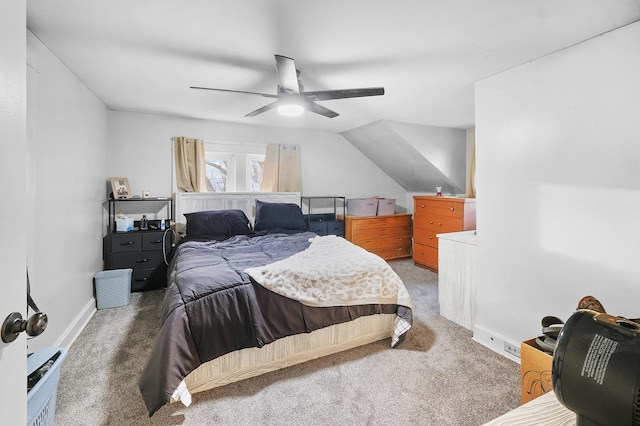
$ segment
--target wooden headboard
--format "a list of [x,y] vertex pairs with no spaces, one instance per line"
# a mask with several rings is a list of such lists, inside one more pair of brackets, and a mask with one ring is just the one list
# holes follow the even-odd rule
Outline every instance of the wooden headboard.
[[256,200],[275,203],[292,203],[300,205],[301,195],[299,192],[274,192],[270,193],[250,192],[230,192],[224,193],[218,192],[198,193],[178,192],[174,194],[174,219],[176,223],[176,232],[181,233],[185,231],[186,222],[185,213],[201,211],[214,210],[238,209],[243,210],[253,226],[255,218],[255,204]]

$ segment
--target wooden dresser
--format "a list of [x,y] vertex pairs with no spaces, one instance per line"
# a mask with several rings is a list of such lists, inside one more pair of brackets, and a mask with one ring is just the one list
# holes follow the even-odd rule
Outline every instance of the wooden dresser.
[[438,270],[438,241],[437,234],[470,230],[474,230],[476,226],[475,198],[453,198],[430,196],[414,196],[413,250],[413,258],[415,263],[434,270]]
[[345,226],[345,238],[355,244],[371,252],[376,254],[386,260],[409,257],[411,256],[412,215],[408,213],[397,213],[393,215],[377,216],[358,216],[346,215]]

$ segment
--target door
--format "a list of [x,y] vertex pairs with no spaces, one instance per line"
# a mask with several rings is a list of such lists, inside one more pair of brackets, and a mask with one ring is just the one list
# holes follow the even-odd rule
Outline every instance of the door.
[[[0,2],[0,142],[0,223],[2,223],[2,241],[0,252],[0,323],[13,311],[26,317],[26,250],[25,217],[27,162],[26,127],[26,2],[19,1]],[[0,407],[3,424],[22,425],[27,423],[26,360],[26,336],[23,332],[14,342],[7,344],[0,340]]]

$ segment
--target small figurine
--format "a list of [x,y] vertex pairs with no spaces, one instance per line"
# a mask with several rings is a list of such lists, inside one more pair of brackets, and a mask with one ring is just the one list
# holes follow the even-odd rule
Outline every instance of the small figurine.
[[147,217],[145,216],[147,215],[143,215],[141,220],[140,223],[139,229],[142,231],[143,230],[148,230],[149,226]]
[[437,187],[436,185],[436,196],[441,197],[443,196],[442,191],[442,187],[438,185]]

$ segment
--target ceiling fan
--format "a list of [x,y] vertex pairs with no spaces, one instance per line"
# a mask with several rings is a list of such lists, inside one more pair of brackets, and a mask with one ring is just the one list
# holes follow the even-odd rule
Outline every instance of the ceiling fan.
[[245,115],[245,117],[252,117],[276,108],[283,115],[294,116],[302,114],[306,110],[330,118],[334,118],[340,114],[316,103],[316,101],[384,95],[384,87],[346,89],[315,91],[304,91],[304,87],[299,80],[299,72],[296,68],[294,59],[280,55],[274,55],[275,57],[278,80],[277,92],[275,95],[255,92],[193,86],[189,88],[258,95],[277,100]]

